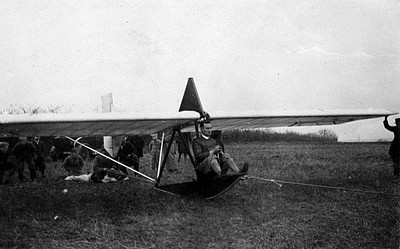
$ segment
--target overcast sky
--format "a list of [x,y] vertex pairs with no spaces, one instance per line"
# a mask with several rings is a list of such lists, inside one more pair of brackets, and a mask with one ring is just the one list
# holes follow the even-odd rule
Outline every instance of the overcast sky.
[[177,111],[188,78],[193,76],[205,111],[260,110],[307,109],[385,109],[396,112],[400,110],[399,98],[400,90],[400,5],[398,0],[298,1],[186,1],[82,1],[63,1],[1,0],[0,5],[0,73],[1,77],[0,108],[5,108],[12,104],[28,106],[73,105],[86,107],[100,105],[100,96],[112,91],[116,108],[137,111]]
[[383,0],[371,1],[227,1],[82,1],[63,1],[1,0],[0,5],[0,72],[1,78],[0,109],[12,104],[33,105],[73,104],[86,106],[100,104],[100,96],[110,92],[114,94],[114,105],[132,110],[177,110],[188,78],[193,76],[205,110],[248,110],[378,108],[399,111],[400,77],[400,31],[400,6],[398,1]]

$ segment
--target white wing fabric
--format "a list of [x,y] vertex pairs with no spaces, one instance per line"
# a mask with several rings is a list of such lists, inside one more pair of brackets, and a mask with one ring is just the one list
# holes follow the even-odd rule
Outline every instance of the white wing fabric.
[[185,114],[187,115],[177,114],[170,116],[165,114],[155,115],[132,113],[93,113],[89,114],[48,114],[16,115],[0,115],[0,135],[5,136],[15,135],[22,136],[70,136],[74,137],[85,136],[113,136],[122,135],[145,134],[150,134],[156,132],[165,130],[175,126],[184,125],[197,117],[195,113]]
[[[182,131],[193,130],[192,126],[200,116],[194,112],[184,112],[171,114],[164,113],[151,115],[146,113],[103,113],[81,114],[52,114],[12,115],[4,114],[0,115],[0,136],[69,136],[73,137],[86,136],[109,136],[143,134],[149,134],[162,131],[167,131],[174,127],[178,127],[184,129]],[[221,130],[244,129],[299,126],[338,124],[359,120],[381,117],[396,114],[385,110],[341,110],[337,111],[291,111],[275,112],[245,112],[225,113],[210,115],[214,130]]]
[[349,122],[366,119],[376,118],[396,114],[385,110],[331,110],[327,111],[317,110],[311,110],[307,111],[287,111],[253,112],[222,114],[216,114],[211,117],[213,129],[218,130],[246,129],[265,128],[282,127],[305,126],[328,125],[336,125]]

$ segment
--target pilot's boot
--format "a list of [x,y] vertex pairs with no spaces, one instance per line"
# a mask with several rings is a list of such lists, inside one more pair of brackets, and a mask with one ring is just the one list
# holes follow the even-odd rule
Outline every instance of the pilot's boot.
[[245,163],[240,171],[240,173],[247,173],[249,166],[249,164],[247,163]]

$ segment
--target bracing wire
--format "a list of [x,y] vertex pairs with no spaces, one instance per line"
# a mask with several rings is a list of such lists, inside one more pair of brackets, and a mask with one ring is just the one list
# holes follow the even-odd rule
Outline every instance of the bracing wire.
[[136,178],[139,179],[144,180],[148,182],[155,182],[156,180],[142,173],[131,168],[112,158],[105,155],[98,151],[97,151],[90,147],[85,145],[86,144],[81,143],[78,141],[79,139],[76,140],[71,138],[67,136],[64,136],[68,139],[90,150],[100,155],[117,164],[122,166],[135,173],[142,176],[147,179]]
[[333,189],[338,190],[355,192],[366,193],[384,195],[398,197],[400,197],[400,194],[389,193],[383,192],[365,190],[340,187],[330,186],[324,185],[312,184],[296,182],[284,181],[280,180],[270,179],[253,176],[249,176],[246,178],[260,180],[274,183],[282,187],[284,183],[285,184],[298,185],[311,187],[320,188]]

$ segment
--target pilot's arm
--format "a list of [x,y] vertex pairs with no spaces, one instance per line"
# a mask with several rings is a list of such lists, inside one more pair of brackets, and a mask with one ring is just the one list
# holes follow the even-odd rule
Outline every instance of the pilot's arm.
[[385,116],[385,118],[383,122],[384,127],[388,130],[393,132],[397,129],[396,128],[395,126],[390,126],[387,119],[388,116]]

